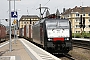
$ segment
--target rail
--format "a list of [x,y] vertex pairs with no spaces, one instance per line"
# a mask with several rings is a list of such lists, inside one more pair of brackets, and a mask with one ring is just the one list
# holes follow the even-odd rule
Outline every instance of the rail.
[[82,38],[72,38],[72,40],[76,40],[85,41],[90,41],[90,39]]
[[74,41],[72,42],[74,47],[77,47],[85,49],[90,50],[90,39],[78,38],[73,38],[72,40]]

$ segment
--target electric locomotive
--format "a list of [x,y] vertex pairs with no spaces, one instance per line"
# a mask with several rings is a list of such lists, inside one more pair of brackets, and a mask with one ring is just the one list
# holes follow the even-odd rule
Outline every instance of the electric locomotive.
[[32,27],[32,31],[33,35],[32,34],[33,39],[33,43],[34,42],[42,46],[45,50],[55,53],[68,53],[71,49],[72,51],[72,37],[71,24],[69,20],[67,19],[61,19],[53,18],[55,19],[51,18],[47,19],[49,18],[44,18],[46,19],[42,19],[35,23]]

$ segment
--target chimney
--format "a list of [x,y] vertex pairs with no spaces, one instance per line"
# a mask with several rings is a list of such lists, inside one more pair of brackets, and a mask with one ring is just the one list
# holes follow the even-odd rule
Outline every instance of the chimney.
[[77,8],[77,6],[74,7]]
[[65,12],[65,8],[63,8],[63,14]]
[[56,15],[56,16],[60,16],[60,13],[58,9],[57,8]]
[[82,8],[82,6],[79,7]]

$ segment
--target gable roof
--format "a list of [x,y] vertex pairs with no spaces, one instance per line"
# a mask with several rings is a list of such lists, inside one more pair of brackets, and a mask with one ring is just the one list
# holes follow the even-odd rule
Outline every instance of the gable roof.
[[36,15],[22,15],[22,16],[19,21],[23,19],[24,18],[28,18],[26,19],[30,18],[28,19],[37,18],[39,19],[40,18]]
[[72,8],[70,8],[66,10],[64,10],[66,11],[62,13],[63,15],[68,14],[72,12],[76,12],[83,13],[90,13],[90,7],[83,7],[81,6],[79,7],[75,6],[77,7],[70,9]]

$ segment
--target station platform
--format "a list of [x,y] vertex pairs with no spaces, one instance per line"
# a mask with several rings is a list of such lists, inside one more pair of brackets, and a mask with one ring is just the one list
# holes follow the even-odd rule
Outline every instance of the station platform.
[[10,53],[9,49],[10,51],[9,46],[9,42],[7,42],[0,44],[0,60],[62,60],[60,59],[55,56],[40,48],[28,41],[22,38],[18,38],[18,40],[16,40],[16,45],[14,39],[12,39],[12,50]]
[[[16,40],[16,45],[13,40],[12,45],[12,51],[10,53],[9,48],[9,44],[8,44],[4,46],[0,47],[0,60],[33,60],[31,58],[26,51],[23,45],[20,41],[21,40]],[[8,43],[8,42],[7,41],[7,43]],[[2,45],[3,45],[3,44],[2,43]],[[1,46],[1,45],[0,44],[0,46]]]

